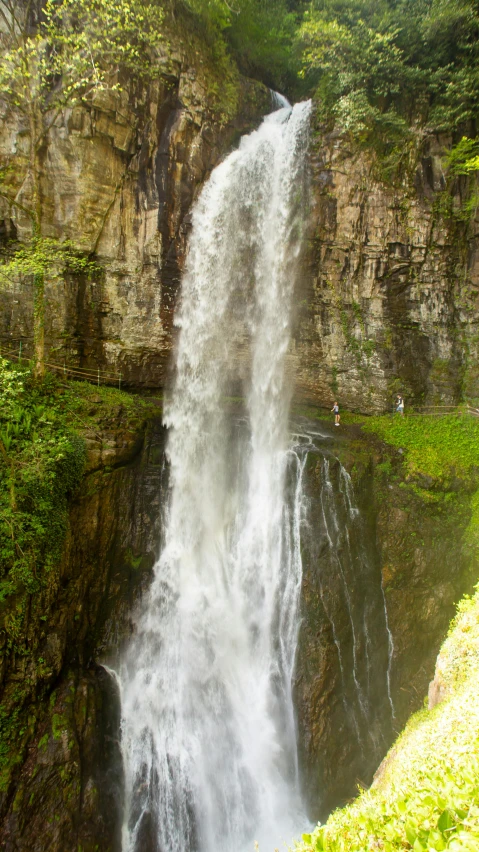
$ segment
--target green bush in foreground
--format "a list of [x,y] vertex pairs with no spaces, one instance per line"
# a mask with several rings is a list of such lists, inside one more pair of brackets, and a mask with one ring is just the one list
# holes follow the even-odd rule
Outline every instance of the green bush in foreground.
[[446,849],[458,852],[476,852],[479,848],[479,692],[477,688],[479,673],[479,591],[474,598],[463,601],[438,659],[436,677],[446,698],[432,710],[422,710],[413,717],[384,762],[379,776],[370,790],[361,794],[356,802],[332,814],[325,825],[320,825],[310,834],[305,834],[297,849],[303,852],[359,852],[409,850],[416,852],[441,852]]

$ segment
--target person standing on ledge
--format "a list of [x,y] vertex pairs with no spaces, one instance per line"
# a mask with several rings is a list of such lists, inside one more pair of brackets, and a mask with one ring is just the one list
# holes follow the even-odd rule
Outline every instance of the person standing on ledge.
[[402,416],[404,416],[404,402],[403,398],[399,393],[396,398],[396,413],[398,413]]
[[331,410],[335,415],[335,426],[339,426],[340,424],[340,415],[338,402],[334,402],[333,408]]

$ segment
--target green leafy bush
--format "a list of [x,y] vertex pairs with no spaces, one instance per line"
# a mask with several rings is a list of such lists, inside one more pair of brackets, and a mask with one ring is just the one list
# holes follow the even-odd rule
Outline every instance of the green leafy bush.
[[11,595],[38,591],[48,580],[49,569],[59,559],[66,529],[68,498],[80,481],[85,461],[85,444],[81,437],[69,428],[67,414],[62,408],[62,399],[54,378],[50,377],[42,384],[36,386],[29,369],[17,368],[1,358],[0,368],[0,602]]

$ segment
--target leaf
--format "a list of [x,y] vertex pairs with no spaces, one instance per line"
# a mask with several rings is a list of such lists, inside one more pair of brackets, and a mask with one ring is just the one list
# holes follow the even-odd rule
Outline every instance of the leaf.
[[413,826],[411,822],[407,822],[405,827],[406,835],[407,839],[411,846],[413,846],[415,841],[417,837],[417,829]]
[[453,816],[449,810],[445,809],[441,814],[438,820],[437,825],[438,829],[442,832],[449,830],[455,823]]

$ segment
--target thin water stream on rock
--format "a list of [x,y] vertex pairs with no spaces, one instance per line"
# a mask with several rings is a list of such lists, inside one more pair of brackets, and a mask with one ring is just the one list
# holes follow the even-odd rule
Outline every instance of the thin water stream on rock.
[[[300,802],[291,686],[299,621],[297,613],[301,575],[300,532],[304,459],[289,446],[288,420],[291,386],[285,371],[304,218],[306,178],[305,162],[310,110],[309,102],[276,110],[212,174],[196,205],[177,321],[180,328],[174,388],[165,406],[165,422],[169,429],[170,498],[162,552],[132,640],[121,664],[122,738],[126,793],[123,852],[237,852],[259,840],[261,850],[271,849],[301,831],[307,823]],[[221,402],[235,378],[237,348],[247,338],[251,366],[245,390],[247,415],[244,423],[233,431]]]

